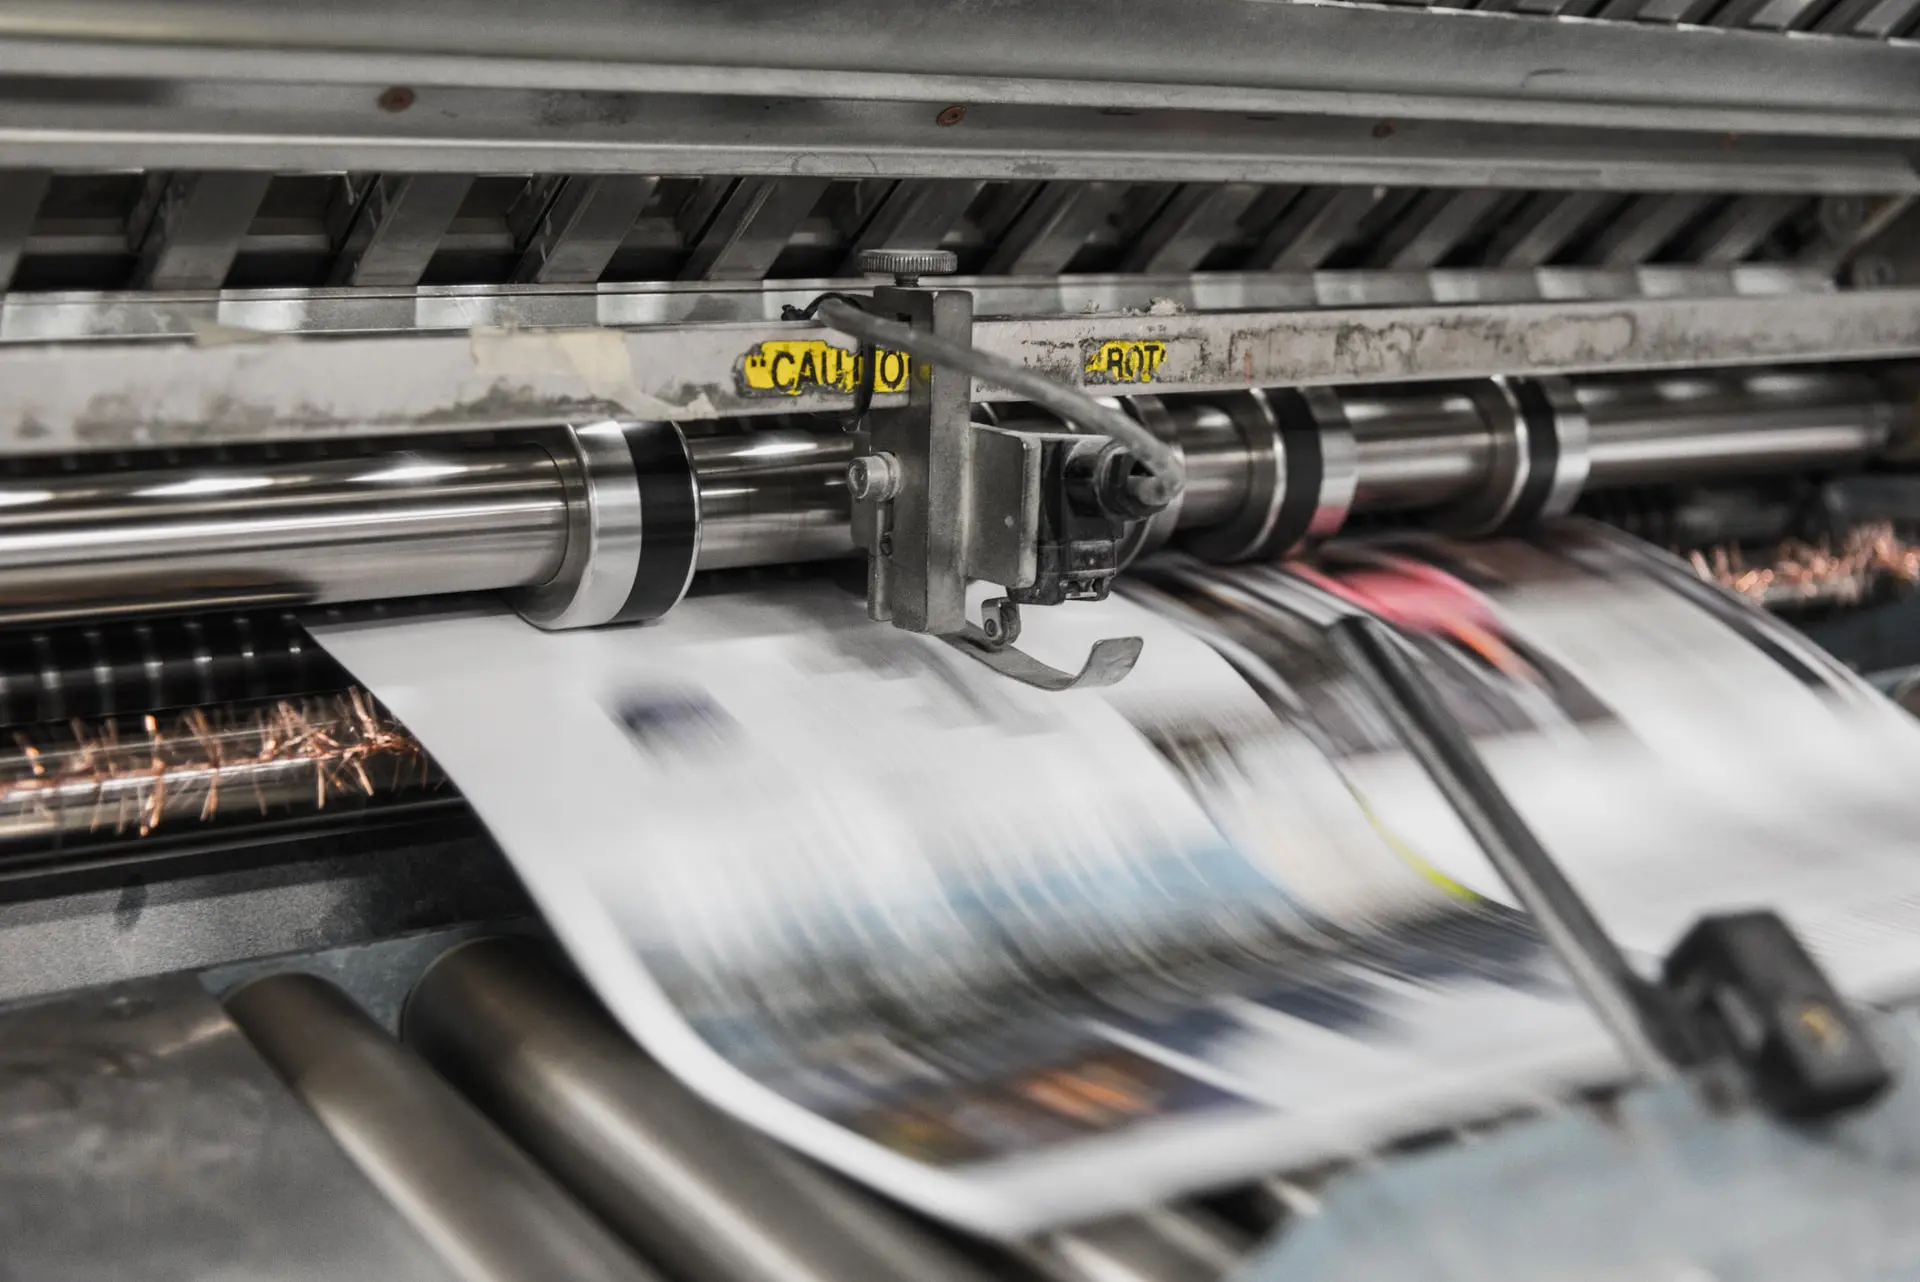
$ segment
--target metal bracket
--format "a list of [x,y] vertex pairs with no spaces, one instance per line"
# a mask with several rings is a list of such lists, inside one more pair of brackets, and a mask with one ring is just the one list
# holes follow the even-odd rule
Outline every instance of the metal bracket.
[[[1097,642],[1078,673],[1059,670],[1015,649],[1021,603],[1050,605],[1069,600],[1103,599],[1131,527],[1177,500],[1184,472],[1178,452],[1116,409],[1044,379],[1037,399],[1070,402],[1076,420],[1096,435],[1005,430],[973,424],[969,405],[974,378],[1007,379],[990,358],[973,350],[971,294],[917,287],[921,272],[952,270],[951,254],[863,254],[861,267],[895,274],[896,284],[876,289],[870,301],[826,294],[793,317],[814,317],[861,340],[862,352],[903,349],[915,359],[904,406],[875,413],[858,422],[861,455],[848,469],[855,541],[869,556],[868,613],[874,620],[941,637],[1009,678],[1048,691],[1111,685],[1131,672],[1143,645],[1138,637]],[[974,579],[1001,584],[1009,595],[989,603],[982,626],[966,619],[965,589]],[[872,374],[872,358],[861,361],[862,383]]]

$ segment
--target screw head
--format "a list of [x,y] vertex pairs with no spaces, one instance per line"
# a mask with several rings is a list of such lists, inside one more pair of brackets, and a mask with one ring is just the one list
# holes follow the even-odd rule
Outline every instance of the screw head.
[[967,108],[963,105],[952,105],[939,112],[935,122],[938,126],[949,127],[959,124],[966,118]]
[[382,110],[395,113],[404,111],[411,107],[416,100],[416,94],[413,89],[403,86],[393,86],[382,92],[377,100],[377,104]]

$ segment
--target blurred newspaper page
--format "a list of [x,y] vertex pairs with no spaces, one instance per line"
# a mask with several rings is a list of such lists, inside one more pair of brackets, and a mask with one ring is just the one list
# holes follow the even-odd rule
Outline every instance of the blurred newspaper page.
[[[1330,549],[1306,565],[1187,574],[1178,590],[1241,629],[1262,603],[1276,603],[1255,630],[1293,637],[1288,620],[1361,607],[1390,620],[1456,720],[1473,735],[1495,778],[1620,943],[1653,965],[1702,912],[1757,907],[1780,909],[1847,992],[1868,1001],[1920,993],[1920,726],[1777,619],[1699,579],[1655,550],[1594,526],[1570,523],[1532,539],[1463,544],[1429,536],[1402,536]],[[1458,826],[1434,822],[1431,791],[1406,786],[1417,767],[1384,739],[1340,751],[1342,770],[1383,821],[1414,839],[1421,856],[1491,899],[1510,898]],[[1352,719],[1321,706],[1314,720],[1332,726]]]
[[[857,597],[808,586],[688,600],[657,626],[547,635],[502,612],[315,628],[320,640],[424,741],[487,824],[580,969],[635,1038],[697,1090],[769,1134],[924,1211],[990,1234],[1013,1235],[1366,1148],[1412,1130],[1471,1120],[1620,1072],[1617,1055],[1523,915],[1465,889],[1492,876],[1458,851],[1473,846],[1438,796],[1413,805],[1454,865],[1444,875],[1368,812],[1304,725],[1276,712],[1216,651],[1157,614],[1122,600],[1031,613],[1023,647],[1072,667],[1099,636],[1145,637],[1140,667],[1113,691],[1045,694],[1003,679],[945,644],[869,623]],[[1417,771],[1398,786],[1432,792]]]

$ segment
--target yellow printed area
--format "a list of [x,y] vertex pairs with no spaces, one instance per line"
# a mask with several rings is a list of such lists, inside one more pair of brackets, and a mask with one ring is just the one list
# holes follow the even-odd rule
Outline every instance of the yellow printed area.
[[1480,896],[1469,888],[1452,879],[1417,853],[1396,833],[1381,821],[1356,790],[1348,789],[1369,824],[1396,855],[1426,880],[1451,897],[1474,902],[1480,902]]
[[[763,341],[744,355],[740,369],[746,391],[795,396],[810,391],[827,390],[851,393],[859,386],[861,363],[857,353],[820,340]],[[875,355],[875,392],[897,392],[906,390],[911,361],[904,352],[880,350]]]
[[1166,343],[1149,340],[1114,340],[1099,343],[1085,363],[1084,372],[1089,383],[1106,384],[1150,384],[1167,354]]

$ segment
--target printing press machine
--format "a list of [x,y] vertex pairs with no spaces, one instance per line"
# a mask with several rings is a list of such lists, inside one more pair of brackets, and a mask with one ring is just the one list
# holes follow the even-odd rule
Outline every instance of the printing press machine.
[[[1342,534],[1398,525],[1485,536],[1574,513],[1624,528],[1766,606],[1919,713],[1920,704],[1920,278],[1920,0],[1440,0],[1379,5],[1240,0],[1007,0],[926,5],[674,0],[329,0],[12,0],[0,6],[0,718],[0,1278],[1216,1279],[1278,1242],[1259,1277],[1396,1273],[1364,1228],[1474,1179],[1490,1135],[1557,1134],[1677,1107],[1669,1097],[1569,1101],[1565,1113],[1421,1135],[1351,1161],[1007,1245],[967,1241],[770,1148],[650,1064],[544,952],[544,929],[499,852],[430,759],[302,630],[314,612],[405,613],[423,601],[498,594],[547,629],[644,623],[695,592],[861,564],[872,623],[945,637],[1012,679],[1055,688],[1125,678],[1125,645],[1102,643],[1075,673],[1019,649],[1021,615],[1101,596],[1132,560],[1170,546],[1212,563],[1279,558]],[[1759,1130],[1737,1160],[1781,1173],[1808,1155]],[[1592,1204],[1633,1191],[1593,1159]],[[970,617],[964,588],[979,579],[1009,591]]]

